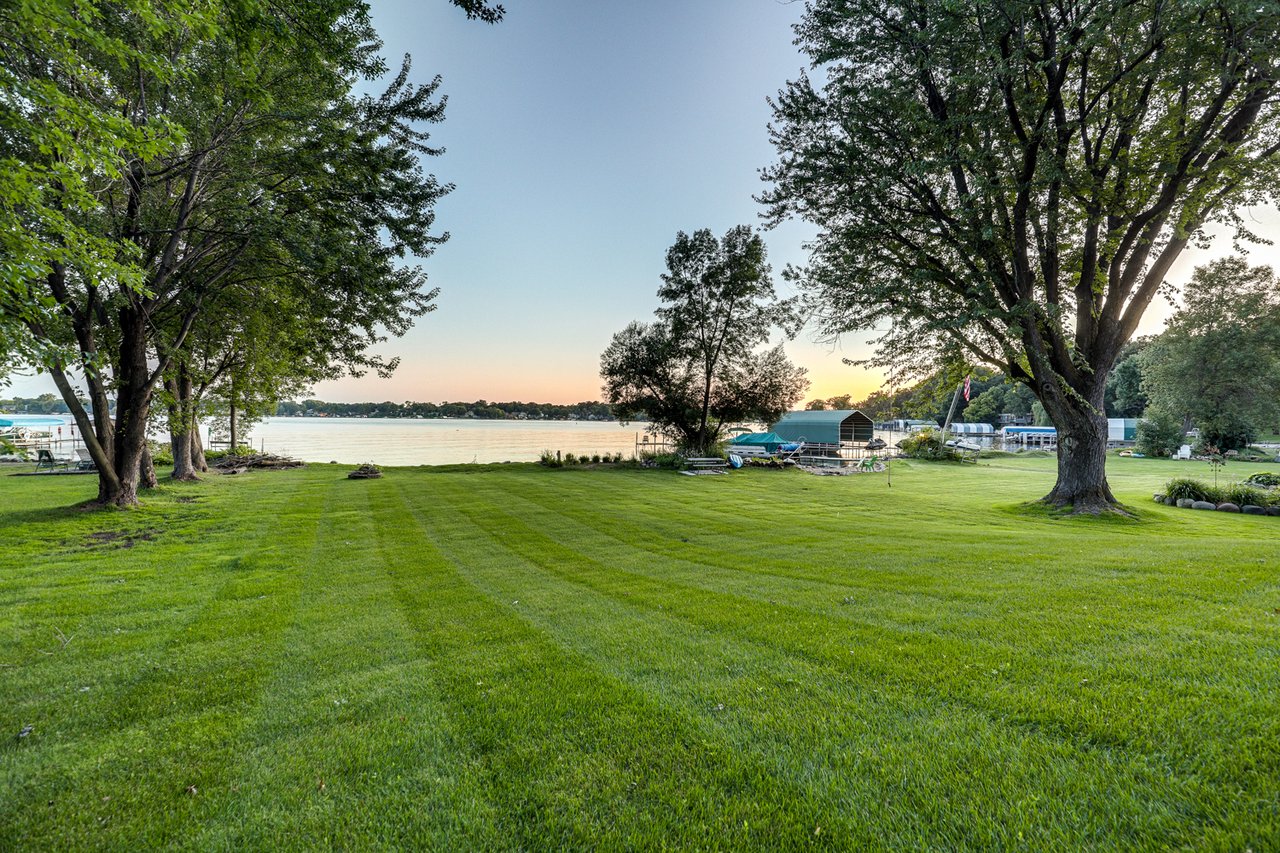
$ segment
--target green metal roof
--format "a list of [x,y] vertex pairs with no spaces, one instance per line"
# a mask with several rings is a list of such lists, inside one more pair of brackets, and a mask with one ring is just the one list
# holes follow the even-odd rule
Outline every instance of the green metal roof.
[[773,431],[786,440],[833,444],[844,442],[866,442],[874,437],[874,426],[871,419],[858,410],[804,410],[786,413],[773,427]]

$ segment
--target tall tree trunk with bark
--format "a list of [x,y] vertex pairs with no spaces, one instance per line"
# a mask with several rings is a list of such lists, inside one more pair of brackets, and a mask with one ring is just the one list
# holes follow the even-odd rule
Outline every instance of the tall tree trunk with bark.
[[194,471],[204,473],[208,471],[208,466],[198,428],[193,428],[191,435],[191,453],[190,455],[191,465]]
[[1074,513],[1096,514],[1118,511],[1118,505],[1109,487],[1105,472],[1108,437],[1108,424],[1104,410],[1105,374],[1103,379],[1089,383],[1082,394],[1069,391],[1050,383],[1040,387],[1038,396],[1057,429],[1057,479],[1053,489],[1041,501],[1060,508],[1070,507]]
[[194,453],[193,448],[194,420],[193,384],[185,365],[179,364],[175,376],[166,382],[172,402],[169,408],[169,426],[174,467],[171,476],[173,480],[195,480],[197,468],[193,463]]
[[140,309],[130,306],[120,309],[119,319],[121,335],[119,357],[116,365],[118,385],[117,408],[114,436],[116,477],[112,479],[100,477],[99,502],[119,506],[133,506],[138,503],[137,492],[146,444],[146,432],[152,388],[152,379],[147,359],[145,317]]
[[144,442],[142,450],[139,472],[139,487],[146,489],[154,489],[158,485],[158,481],[155,469],[149,442]]

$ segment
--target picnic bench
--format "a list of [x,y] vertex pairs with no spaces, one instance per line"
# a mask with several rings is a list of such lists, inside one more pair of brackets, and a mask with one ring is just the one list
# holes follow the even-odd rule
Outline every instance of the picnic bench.
[[690,469],[682,472],[687,475],[708,474],[717,474],[724,473],[729,464],[726,459],[718,457],[690,457],[685,460]]

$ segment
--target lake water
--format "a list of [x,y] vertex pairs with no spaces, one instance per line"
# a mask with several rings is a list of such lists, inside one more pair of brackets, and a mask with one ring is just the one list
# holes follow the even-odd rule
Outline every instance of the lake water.
[[310,462],[373,463],[392,465],[426,465],[479,462],[536,461],[543,450],[596,454],[620,452],[629,457],[634,454],[637,435],[643,437],[644,424],[623,425],[614,422],[538,421],[447,419],[325,418],[271,418],[253,427],[250,436],[254,447]]
[[[254,426],[247,439],[254,447],[309,462],[337,462],[347,464],[372,462],[389,465],[420,465],[536,461],[544,450],[591,454],[620,453],[630,458],[636,451],[637,441],[644,438],[644,424],[622,425],[616,422],[487,420],[455,419],[318,418],[270,418]],[[65,446],[56,442],[54,446],[70,454],[74,429],[69,418],[64,418],[66,425],[62,433]],[[902,434],[876,433],[892,445]],[[167,440],[167,435],[156,435],[158,440]]]

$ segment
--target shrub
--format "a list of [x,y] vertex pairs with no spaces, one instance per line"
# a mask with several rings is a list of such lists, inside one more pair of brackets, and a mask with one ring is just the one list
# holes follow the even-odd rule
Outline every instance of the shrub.
[[594,453],[591,457],[591,462],[594,464],[599,464],[602,460],[602,456],[598,453]]
[[1264,489],[1242,483],[1236,483],[1225,486],[1222,490],[1223,500],[1242,506],[1249,504],[1266,507],[1273,502],[1274,497]]
[[660,453],[648,452],[642,452],[641,457],[641,463],[646,467],[653,467],[675,469],[679,469],[684,467],[684,457],[677,453],[664,452]]
[[1200,431],[1200,447],[1214,446],[1223,451],[1236,450],[1247,447],[1256,439],[1256,428],[1238,416],[1224,413],[1216,417],[1207,419],[1198,424]]
[[929,429],[924,429],[902,440],[899,444],[903,455],[910,458],[930,460],[943,460],[953,458],[953,451],[943,445],[940,432]]
[[563,456],[563,462],[565,466],[570,466],[578,464],[578,458],[573,452],[566,452]]
[[1244,483],[1249,485],[1267,488],[1274,488],[1280,485],[1280,474],[1268,472],[1256,472],[1245,478]]
[[1182,423],[1175,417],[1165,412],[1150,411],[1144,419],[1139,420],[1136,429],[1135,450],[1147,456],[1160,457],[1168,457],[1178,450],[1183,440]]
[[539,464],[547,467],[556,468],[562,467],[562,462],[555,452],[549,449],[546,449],[541,452],[539,459]]
[[1175,478],[1167,483],[1163,490],[1164,494],[1175,501],[1179,499],[1187,499],[1219,503],[1223,501],[1223,489],[1189,478]]

